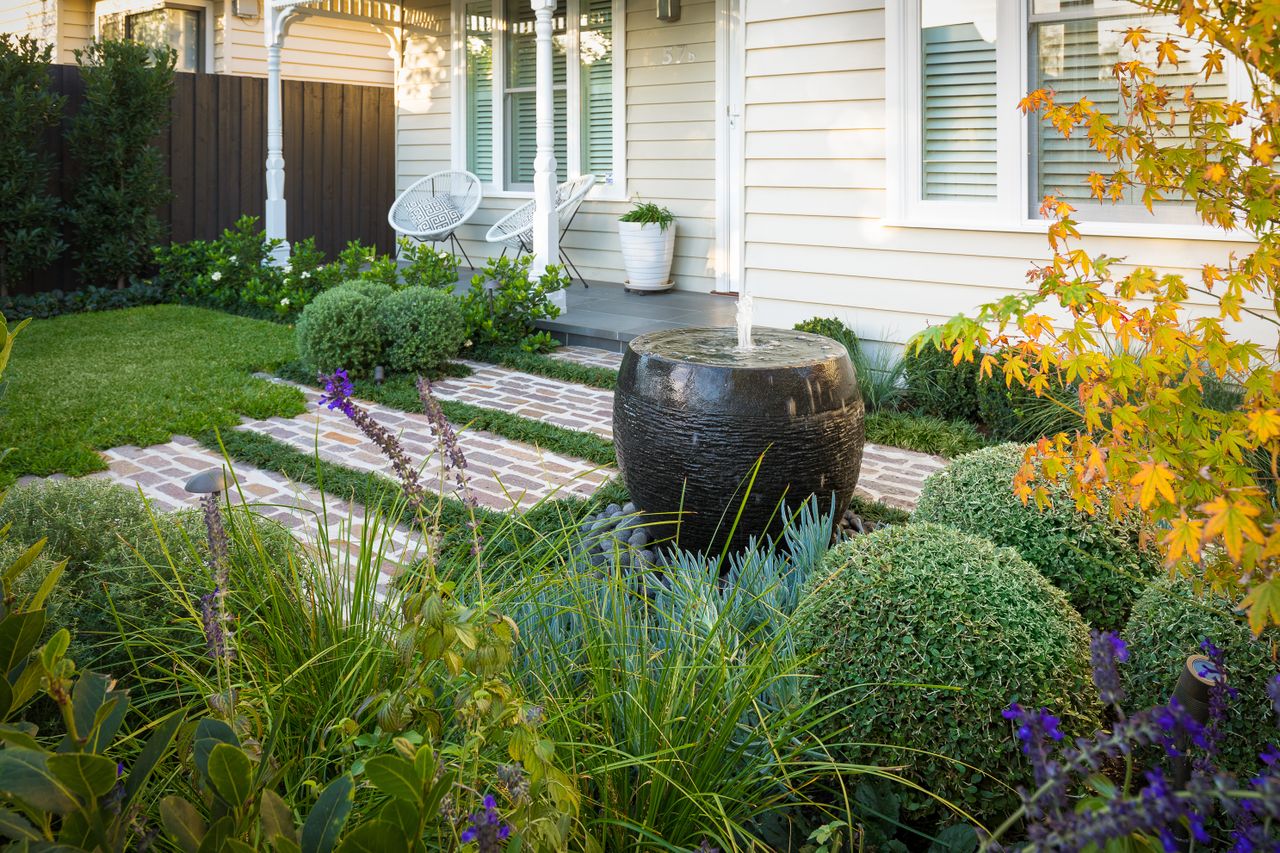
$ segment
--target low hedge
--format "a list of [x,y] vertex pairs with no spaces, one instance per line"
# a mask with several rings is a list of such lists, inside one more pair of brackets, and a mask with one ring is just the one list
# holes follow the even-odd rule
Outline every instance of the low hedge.
[[343,368],[353,376],[370,375],[382,356],[386,345],[378,321],[379,300],[392,292],[388,286],[366,282],[353,282],[320,293],[303,311],[296,327],[297,344],[300,356],[312,369],[327,373]]
[[[1003,711],[1012,701],[1055,710],[1068,736],[1091,734],[1099,724],[1099,711],[1090,679],[1088,628],[1064,596],[1014,551],[939,524],[910,524],[883,528],[833,548],[807,583],[794,619],[797,646],[811,658],[815,694],[823,698],[820,712],[832,713],[825,741],[848,761],[905,766],[905,775],[933,794],[984,819],[1007,814],[1019,801],[1011,786],[1030,783],[1030,772]],[[904,807],[910,817],[940,816],[944,809],[934,800],[916,795]]]
[[1137,512],[1114,519],[1105,507],[1093,515],[1077,511],[1065,482],[1050,485],[1051,506],[1041,511],[1033,502],[1025,504],[1014,493],[1012,482],[1023,461],[1026,445],[1004,444],[969,453],[926,480],[914,519],[944,524],[969,533],[985,536],[1000,545],[1012,547],[1063,591],[1088,622],[1099,629],[1120,629],[1143,583],[1158,573],[1161,559],[1155,548],[1144,542],[1144,530]]
[[1229,704],[1227,720],[1222,733],[1220,766],[1249,779],[1260,769],[1259,752],[1277,740],[1276,715],[1267,694],[1268,683],[1280,669],[1273,655],[1275,637],[1255,638],[1241,615],[1233,613],[1232,603],[1218,596],[1197,593],[1189,581],[1165,578],[1149,586],[1137,600],[1123,635],[1129,645],[1130,661],[1121,668],[1128,696],[1126,705],[1130,711],[1168,702],[1188,656],[1202,654],[1201,643],[1208,638],[1223,652],[1227,683],[1239,691],[1237,699]]
[[414,374],[430,372],[457,355],[466,339],[466,330],[459,301],[448,291],[415,285],[382,298],[377,311],[377,320],[380,333],[388,346],[383,361],[391,371]]

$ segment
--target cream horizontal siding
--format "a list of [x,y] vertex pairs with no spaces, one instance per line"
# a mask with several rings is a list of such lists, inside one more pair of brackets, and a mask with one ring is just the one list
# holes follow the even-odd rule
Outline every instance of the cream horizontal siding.
[[[816,315],[840,317],[869,339],[900,343],[925,326],[1026,287],[1026,272],[1049,257],[1043,233],[935,229],[885,226],[888,180],[885,161],[887,110],[885,99],[885,41],[883,0],[744,0],[746,25],[745,138],[745,281],[761,315],[772,325],[785,326]],[[1087,236],[1087,249],[1197,277],[1199,264],[1224,263],[1237,244],[1213,241]],[[1249,326],[1248,331],[1274,339],[1274,331]]]
[[[291,23],[283,44],[281,70],[282,78],[287,79],[380,86],[394,85],[394,62],[389,38],[369,24],[357,21],[306,13],[300,9],[298,18]],[[229,15],[222,17],[225,23],[221,51],[221,72],[235,75],[266,76],[266,53],[263,18],[249,19]]]
[[86,46],[94,38],[93,0],[57,0],[58,7],[57,22],[58,40],[56,50],[56,61],[63,64],[75,64],[74,51]]
[[[654,0],[627,2],[626,35],[627,196],[668,206],[680,220],[672,274],[679,289],[707,291],[714,286],[713,250],[715,239],[715,0],[685,0],[679,24],[658,22]],[[397,182],[400,190],[433,171],[451,168],[451,62],[447,4],[410,2],[410,7],[444,16],[443,35],[412,39],[407,46],[405,65],[398,85]],[[629,208],[625,201],[586,201],[561,243],[587,278],[620,283],[624,277],[618,243],[616,219]],[[528,196],[508,197],[489,195],[471,222],[459,232],[467,252],[477,264],[502,252],[484,242],[484,234],[494,222],[528,200]]]
[[19,36],[29,36],[37,39],[46,44],[54,44],[57,36],[57,0],[3,0],[0,4],[0,33],[8,33]]

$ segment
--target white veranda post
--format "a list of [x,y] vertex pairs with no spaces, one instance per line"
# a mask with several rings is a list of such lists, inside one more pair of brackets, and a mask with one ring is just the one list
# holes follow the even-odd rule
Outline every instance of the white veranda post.
[[279,265],[287,264],[289,256],[286,229],[286,203],[284,193],[285,179],[283,145],[281,67],[281,50],[287,22],[295,10],[292,6],[281,8],[270,8],[266,24],[264,28],[267,52],[267,140],[265,217],[264,228],[267,238],[281,240],[280,245],[273,253],[273,262]]
[[536,57],[536,154],[534,166],[534,188],[535,210],[533,222],[533,276],[540,276],[548,265],[555,263],[558,256],[559,229],[556,208],[557,164],[554,151],[553,32],[553,18],[557,0],[530,0],[535,17]]

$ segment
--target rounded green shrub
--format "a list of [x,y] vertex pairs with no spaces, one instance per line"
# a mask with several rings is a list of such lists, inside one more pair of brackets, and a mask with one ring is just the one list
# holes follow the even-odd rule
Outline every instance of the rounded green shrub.
[[[1063,595],[1013,550],[938,524],[911,524],[883,528],[832,549],[807,582],[794,618],[797,646],[811,657],[815,691],[824,698],[820,712],[833,712],[824,740],[850,761],[907,766],[906,775],[930,792],[985,818],[1004,815],[1018,804],[1011,787],[1030,782],[1030,772],[1008,721],[1000,714],[1012,702],[1053,709],[1068,736],[1090,735],[1099,724],[1099,710],[1090,678],[1088,628]],[[915,795],[907,809],[914,819],[942,813],[936,801]]]
[[390,285],[380,280],[363,279],[353,279],[339,286],[354,291],[373,300],[379,304],[394,293],[395,289]]
[[369,283],[348,283],[322,293],[303,309],[296,328],[297,345],[300,355],[310,368],[327,373],[344,368],[353,376],[369,375],[382,357],[385,345],[377,320],[379,300],[376,294],[385,289],[387,296],[391,291],[386,286]]
[[1012,481],[1023,463],[1025,445],[1003,444],[966,454],[926,480],[914,519],[944,524],[966,532],[985,536],[997,544],[1012,547],[1068,596],[1069,600],[1091,625],[1100,629],[1120,629],[1144,580],[1158,573],[1161,559],[1154,547],[1144,544],[1142,520],[1136,511],[1115,519],[1106,506],[1093,515],[1076,510],[1066,481],[1048,485],[1052,505],[1042,510],[1032,501],[1025,505],[1014,492]]
[[1276,716],[1267,695],[1267,683],[1280,669],[1273,655],[1274,637],[1255,638],[1242,617],[1233,613],[1231,603],[1220,597],[1197,593],[1189,580],[1164,578],[1150,585],[1136,601],[1123,635],[1129,646],[1131,660],[1121,668],[1127,694],[1126,709],[1132,711],[1168,702],[1188,656],[1202,654],[1201,643],[1207,638],[1222,650],[1228,684],[1239,691],[1237,699],[1230,703],[1220,745],[1223,768],[1250,777],[1260,768],[1258,755],[1268,743],[1277,741]]
[[416,285],[392,294],[381,302],[377,315],[381,334],[387,342],[386,363],[391,370],[404,373],[422,373],[431,371],[458,354],[466,338],[466,330],[460,303],[450,292]]
[[952,354],[927,344],[916,353],[913,346],[908,346],[903,356],[903,370],[907,387],[907,395],[911,405],[922,413],[945,419],[964,419],[978,423],[977,363],[961,361],[958,365],[953,363]]

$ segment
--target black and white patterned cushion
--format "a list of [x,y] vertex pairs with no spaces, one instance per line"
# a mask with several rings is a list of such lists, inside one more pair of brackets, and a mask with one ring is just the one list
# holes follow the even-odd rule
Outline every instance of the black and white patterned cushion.
[[446,230],[456,224],[460,219],[460,213],[447,197],[436,197],[423,201],[411,201],[406,203],[404,213],[407,220],[414,225],[419,233],[432,233]]

